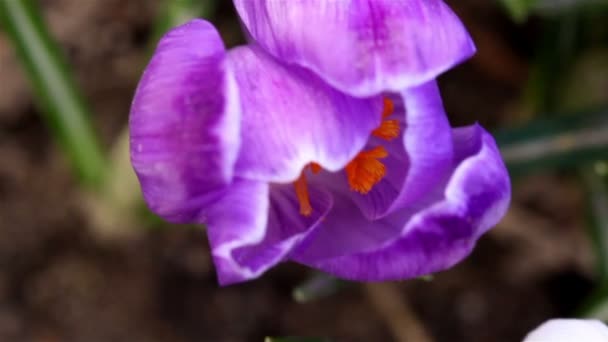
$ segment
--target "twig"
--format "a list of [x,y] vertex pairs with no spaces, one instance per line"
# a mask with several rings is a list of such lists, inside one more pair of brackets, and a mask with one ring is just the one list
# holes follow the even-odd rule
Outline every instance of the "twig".
[[428,333],[416,315],[412,310],[404,295],[394,283],[372,283],[363,286],[371,303],[376,310],[386,321],[397,342],[432,342],[433,340]]

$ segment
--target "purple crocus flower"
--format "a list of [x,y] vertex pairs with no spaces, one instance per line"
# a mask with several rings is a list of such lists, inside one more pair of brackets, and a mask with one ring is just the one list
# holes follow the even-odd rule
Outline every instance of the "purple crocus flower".
[[442,270],[455,264],[469,254],[477,239],[503,216],[510,198],[509,178],[492,137],[478,125],[451,130],[446,118],[436,84],[431,80],[395,91],[383,91],[364,97],[355,97],[332,86],[314,69],[276,58],[257,45],[247,45],[227,51],[213,25],[201,20],[195,20],[173,30],[162,39],[137,89],[130,117],[132,162],[140,180],[146,201],[152,210],[171,222],[193,222],[206,224],[220,284],[229,284],[255,278],[281,261],[293,260],[347,279],[373,281],[410,278]]

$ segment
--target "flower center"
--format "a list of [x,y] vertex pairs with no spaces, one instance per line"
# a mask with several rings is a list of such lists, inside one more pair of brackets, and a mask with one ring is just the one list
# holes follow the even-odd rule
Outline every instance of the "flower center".
[[[370,192],[374,186],[382,180],[386,174],[386,167],[379,159],[387,158],[388,154],[385,148],[380,145],[370,150],[360,152],[345,168],[349,185],[352,190],[362,194],[366,194]],[[394,113],[394,104],[389,98],[384,98],[384,108],[382,114],[383,119],[379,127],[372,132],[372,135],[381,139],[389,141],[399,137],[400,129],[398,120],[388,120],[387,118]]]
[[[388,157],[388,151],[382,146],[377,146],[369,150],[362,151],[351,161],[345,166],[345,171],[349,185],[352,190],[362,194],[366,194],[370,192],[374,186],[382,180],[386,175],[386,166],[379,160]],[[388,141],[395,139],[399,136],[400,129],[398,120],[388,120],[387,118],[394,113],[394,103],[389,99],[385,97],[381,123],[372,133],[373,136]],[[305,169],[295,182],[294,186],[300,207],[300,214],[304,216],[311,216],[313,209],[310,202],[305,173]],[[322,169],[320,165],[313,162],[309,166],[313,174],[319,173]]]

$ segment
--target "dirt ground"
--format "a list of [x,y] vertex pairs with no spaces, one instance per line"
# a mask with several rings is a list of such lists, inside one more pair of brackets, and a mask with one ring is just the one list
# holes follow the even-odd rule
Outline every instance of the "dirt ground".
[[[99,239],[83,206],[83,194],[59,148],[53,141],[35,104],[33,94],[5,35],[0,31],[0,284],[0,341],[263,341],[264,337],[280,335],[326,336],[338,341],[394,341],[398,335],[390,313],[370,295],[369,286],[349,283],[333,295],[300,305],[292,299],[292,289],[313,274],[309,269],[293,264],[282,265],[254,282],[223,288],[217,285],[204,231],[195,227],[118,227],[138,233],[128,239]],[[583,195],[576,179],[567,173],[545,172],[514,180],[514,205],[505,220],[481,240],[472,256],[456,267],[429,280],[417,280],[388,284],[399,312],[410,312],[401,319],[418,321],[436,341],[518,341],[532,328],[551,317],[572,315],[592,289],[593,259],[585,232]],[[147,55],[153,20],[158,10],[150,0],[40,0],[50,26],[73,66],[79,85],[96,113],[93,120],[108,149],[127,122],[130,100]],[[455,125],[477,121],[494,129],[519,120],[518,106],[534,34],[534,25],[514,26],[495,3],[485,0],[450,1],[469,27],[479,46],[479,56],[440,79],[447,108]],[[231,42],[238,41],[238,25],[227,0],[214,19]]]

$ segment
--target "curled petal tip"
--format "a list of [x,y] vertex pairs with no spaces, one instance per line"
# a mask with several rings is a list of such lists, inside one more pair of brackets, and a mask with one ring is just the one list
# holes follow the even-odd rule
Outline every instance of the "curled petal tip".
[[132,164],[140,180],[145,199],[152,210],[169,221],[178,222],[196,221],[200,211],[208,200],[208,195],[211,191],[228,184],[231,180],[239,146],[240,108],[238,94],[233,77],[226,66],[226,55],[222,40],[212,25],[202,20],[194,20],[170,31],[161,40],[140,81],[133,100],[129,121]]
[[386,91],[399,92],[404,89],[425,83],[476,53],[475,47],[470,36],[454,12],[441,0],[352,0],[319,2],[303,0],[234,0],[235,5],[250,35],[269,52],[284,61],[306,67],[314,71],[333,86],[345,92],[358,96],[370,96]]

